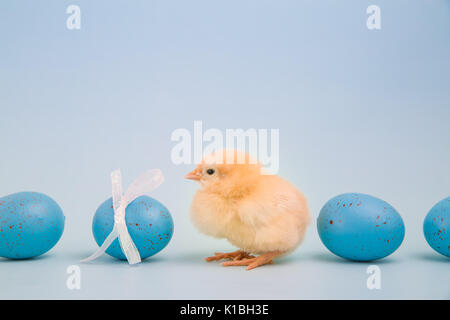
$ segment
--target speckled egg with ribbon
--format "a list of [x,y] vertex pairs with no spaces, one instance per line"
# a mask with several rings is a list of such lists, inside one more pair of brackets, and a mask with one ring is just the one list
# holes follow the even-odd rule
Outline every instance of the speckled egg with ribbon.
[[346,193],[333,198],[326,203],[321,210],[317,222],[317,227],[320,238],[325,246],[333,253],[343,258],[358,261],[369,261],[383,258],[393,253],[401,244],[404,238],[405,230],[404,224],[400,215],[391,205],[384,201],[375,197],[369,195],[357,193]]
[[65,218],[61,209],[57,203],[49,197],[43,194],[35,192],[20,192],[0,198],[0,257],[12,259],[25,259],[35,257],[45,253],[55,246],[63,234]]
[[[148,196],[140,196],[127,206],[125,218],[128,231],[142,259],[147,258],[157,253],[167,246],[172,236],[174,225],[171,215],[166,207],[158,201]],[[94,238],[100,247],[113,229],[114,223],[114,211],[112,198],[108,198],[96,211],[93,221],[93,230]],[[115,239],[106,251],[106,253],[114,257],[126,261],[126,257],[122,251],[118,239]]]
[[423,229],[424,234],[427,241],[430,246],[436,251],[440,253],[445,256],[450,257],[450,197],[447,197],[436,204],[432,208],[427,215],[424,222]]

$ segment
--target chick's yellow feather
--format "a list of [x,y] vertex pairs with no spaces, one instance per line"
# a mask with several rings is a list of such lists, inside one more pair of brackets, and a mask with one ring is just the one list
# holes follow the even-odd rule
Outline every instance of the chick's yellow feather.
[[300,191],[287,181],[276,175],[261,175],[261,166],[257,163],[251,162],[249,156],[245,155],[246,163],[242,164],[217,161],[203,161],[195,170],[202,187],[195,195],[191,207],[191,219],[201,232],[211,236],[228,239],[232,244],[249,253],[263,253],[276,251],[287,252],[294,250],[303,240],[310,218],[306,199]]

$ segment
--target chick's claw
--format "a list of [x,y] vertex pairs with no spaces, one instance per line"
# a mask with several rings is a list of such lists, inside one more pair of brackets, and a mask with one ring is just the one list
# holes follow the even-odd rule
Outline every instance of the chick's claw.
[[255,258],[256,257],[245,252],[241,252],[240,254],[233,258],[233,261],[239,261],[243,259]]
[[272,252],[270,253],[263,254],[257,257],[248,258],[237,261],[231,261],[223,262],[222,265],[225,266],[247,266],[247,270],[250,270],[263,265],[268,264],[272,264],[274,260],[271,260],[282,253],[276,252]]
[[214,256],[207,257],[205,260],[209,262],[212,261],[216,261],[226,259],[230,259],[234,261],[238,261],[243,259],[246,258],[253,258],[255,257],[243,251],[239,250],[237,250],[237,251],[229,253],[225,253],[215,252]]

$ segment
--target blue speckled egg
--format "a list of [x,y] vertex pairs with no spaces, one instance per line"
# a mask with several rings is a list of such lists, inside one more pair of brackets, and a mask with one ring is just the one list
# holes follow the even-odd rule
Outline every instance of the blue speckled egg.
[[358,261],[369,261],[383,258],[393,253],[401,244],[404,238],[405,230],[404,224],[402,219],[398,212],[390,205],[384,201],[375,197],[369,195],[356,193],[347,193],[335,197],[328,201],[321,210],[317,222],[318,233],[325,246],[333,253],[343,258]]
[[65,218],[61,209],[57,203],[52,199],[44,194],[33,192],[20,192],[0,198],[0,257],[15,259],[23,259],[35,257],[45,253],[55,246],[58,241],[63,234]]
[[436,204],[432,208],[427,215],[424,221],[423,230],[426,239],[429,245],[435,250],[445,256],[450,257],[450,238],[449,234],[450,228],[450,197],[447,197]]
[[[125,219],[129,233],[142,259],[152,256],[162,250],[169,242],[172,236],[174,227],[172,218],[167,208],[155,199],[147,196],[141,196],[136,199],[127,206]],[[114,214],[112,197],[103,203],[96,211],[93,222],[93,231],[94,237],[98,245],[101,246],[114,227]],[[126,258],[120,247],[119,240],[116,238],[106,251],[106,253],[119,259],[126,260]]]

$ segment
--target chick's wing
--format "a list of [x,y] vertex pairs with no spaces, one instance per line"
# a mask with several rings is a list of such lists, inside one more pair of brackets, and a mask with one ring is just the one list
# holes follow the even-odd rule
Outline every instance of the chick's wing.
[[242,200],[238,207],[238,215],[242,222],[255,228],[267,226],[277,221],[277,225],[283,219],[287,225],[291,223],[297,224],[299,220],[306,222],[310,221],[305,197],[295,187],[285,180],[277,176],[262,176],[261,179],[263,179],[251,195]]

